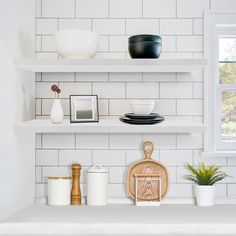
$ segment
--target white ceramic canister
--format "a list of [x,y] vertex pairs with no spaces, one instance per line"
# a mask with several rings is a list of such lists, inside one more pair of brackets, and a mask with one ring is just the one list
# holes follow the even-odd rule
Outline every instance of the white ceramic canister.
[[71,177],[48,177],[48,205],[70,205],[70,201],[71,185]]
[[87,169],[87,205],[98,206],[106,205],[107,203],[108,180],[108,170],[98,165],[96,165]]

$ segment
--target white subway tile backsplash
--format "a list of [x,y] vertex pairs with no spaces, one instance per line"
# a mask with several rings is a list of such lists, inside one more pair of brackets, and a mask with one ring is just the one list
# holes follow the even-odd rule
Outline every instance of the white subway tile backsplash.
[[169,197],[167,198],[192,198],[193,196],[193,188],[192,184],[170,184],[169,191],[167,196]]
[[235,198],[236,196],[236,189],[235,184],[228,184],[227,187],[228,197],[233,198]]
[[41,51],[42,49],[42,41],[41,36],[36,36],[35,41],[36,46],[35,44],[35,50],[37,51]]
[[54,34],[57,30],[57,19],[36,19],[36,34]]
[[203,19],[194,19],[194,34],[197,35],[203,35],[204,28],[204,24]]
[[[74,81],[75,79],[75,74],[73,73],[42,73],[42,81],[45,82],[58,82],[63,81],[67,82]],[[50,83],[51,85],[55,83]]]
[[194,90],[193,89],[194,98],[203,98],[204,96],[204,83],[198,82],[200,83],[193,83],[193,88]]
[[127,173],[126,171],[126,167],[110,167],[109,170],[109,175],[110,183],[115,184],[121,184],[126,182],[126,177]]
[[108,17],[108,0],[98,0],[100,1],[94,0],[76,0],[76,13],[77,17],[82,18],[104,18]]
[[125,151],[123,150],[93,150],[93,164],[97,164],[107,166],[125,166]]
[[139,98],[158,98],[159,96],[159,84],[157,83],[127,83],[126,89],[127,93],[127,98],[134,98],[132,99]]
[[109,109],[108,100],[106,99],[99,99],[98,103],[99,113],[100,116],[108,116],[109,114]]
[[177,36],[177,51],[188,52],[202,52],[203,50],[203,37],[201,36]]
[[143,17],[146,18],[171,18],[176,17],[176,0],[164,0],[166,1],[158,0],[143,0]]
[[227,195],[227,185],[225,184],[216,184],[216,198],[225,198]]
[[159,34],[159,20],[157,19],[127,19],[126,22],[126,33],[127,35],[144,34]]
[[118,198],[127,197],[126,194],[126,189],[124,184],[109,184],[108,189],[108,197],[113,198]]
[[35,114],[37,115],[41,115],[42,114],[42,110],[41,99],[36,99],[35,104],[36,108],[35,109]]
[[122,115],[126,113],[131,112],[131,107],[130,109],[129,101],[124,99],[109,99],[109,115],[113,116],[117,116]]
[[90,150],[59,150],[59,165],[64,166],[69,166],[75,162],[76,162],[82,165],[83,166],[91,166],[92,164],[92,151]]
[[75,134],[49,134],[45,133],[43,134],[42,135],[42,147],[45,149],[56,149],[54,148],[61,149],[74,149],[75,147]]
[[114,52],[127,52],[128,50],[128,37],[126,36],[109,36],[109,51]]
[[217,162],[217,165],[226,165],[226,157],[217,157],[211,158],[213,157],[208,157],[202,156],[202,151],[196,150],[193,151],[194,159],[194,165],[197,165],[203,162],[204,164],[209,165],[215,165]]
[[110,134],[110,149],[138,149],[142,147],[142,135],[140,134]]
[[169,166],[183,166],[187,163],[193,164],[193,155],[192,150],[160,150],[160,161],[166,165]]
[[143,73],[143,81],[146,82],[171,82],[176,81],[176,73]]
[[110,73],[109,76],[109,81],[112,82],[138,82],[142,81],[142,73]]
[[53,36],[42,36],[42,50],[48,52],[56,52],[57,50],[56,51],[55,37]]
[[192,98],[193,94],[193,84],[191,83],[160,83],[160,98]]
[[163,35],[191,35],[193,32],[193,28],[192,19],[161,19],[160,22],[160,34]]
[[189,173],[185,167],[177,167],[177,183],[182,183],[180,184],[185,183],[191,183],[190,181],[185,179],[184,177],[186,177],[184,176],[189,174]]
[[143,141],[150,141],[154,143],[154,148],[157,149],[176,149],[176,135],[174,134],[143,134]]
[[75,1],[73,0],[42,0],[42,15],[43,17],[52,18],[58,18],[56,17],[65,18],[71,18],[75,17],[75,9],[74,11],[75,4],[74,6]]
[[210,6],[209,0],[197,0],[199,1],[191,0],[177,0],[177,17],[183,18],[190,17],[188,18],[199,17],[203,17],[204,10],[209,10],[209,6]]
[[114,0],[109,0],[109,14],[110,18],[141,18],[142,16],[142,0],[128,0],[130,1],[122,0],[118,0],[120,1]]
[[77,133],[76,136],[76,149],[108,149],[108,147],[109,143],[108,134],[83,134]]
[[177,149],[202,149],[203,145],[203,139],[202,134],[194,133],[190,134],[177,134]]
[[43,166],[59,165],[58,164],[58,150],[36,150],[36,165]]
[[42,180],[42,174],[41,167],[36,166],[35,169],[35,179],[36,183],[40,183]]
[[159,99],[161,100],[156,100],[156,104],[154,110],[154,112],[157,112],[158,114],[166,116],[167,115],[176,115],[176,101],[172,99],[173,100],[169,99]]
[[123,83],[93,83],[93,94],[99,95],[97,96],[100,98],[125,98],[125,84]]
[[91,83],[79,83],[61,82],[60,81],[59,86],[61,90],[60,98],[69,98],[70,95],[90,95],[91,93]]
[[[171,52],[176,51],[176,36],[162,36],[162,52],[166,52]],[[163,53],[161,55],[162,58],[163,54]],[[171,57],[173,57],[172,55]],[[178,55],[177,57],[179,57]]]
[[222,171],[223,171],[228,175],[230,176],[228,177],[226,177],[223,181],[222,179],[221,183],[234,183],[235,185],[236,181],[236,166],[225,166],[227,167],[222,167]]
[[[228,11],[234,8],[234,0],[198,0],[131,0],[127,1],[107,0],[36,0],[36,58],[59,58],[55,45],[54,33],[58,30],[71,29],[82,29],[96,31],[99,35],[99,48],[95,58],[130,58],[128,51],[128,37],[135,34],[161,34],[163,41],[163,47],[161,58],[204,58],[203,48],[204,26],[203,11],[211,9],[215,11]],[[36,193],[37,198],[43,197],[47,195],[46,175],[67,175],[71,173],[70,166],[74,160],[86,167],[96,163],[107,166],[110,172],[109,177],[109,198],[127,197],[125,185],[128,164],[145,158],[142,148],[142,142],[147,140],[154,141],[155,149],[152,156],[153,160],[159,160],[166,165],[170,175],[170,190],[166,197],[173,198],[189,198],[194,196],[192,184],[187,183],[182,177],[186,172],[184,166],[186,162],[196,165],[201,162],[223,166],[225,171],[234,177],[225,180],[217,186],[217,198],[236,197],[235,184],[235,175],[236,161],[232,158],[221,157],[213,158],[200,156],[203,146],[203,134],[77,134],[36,134],[36,165],[35,169]],[[168,120],[181,120],[203,122],[203,109],[204,81],[203,70],[199,70],[192,73],[38,73],[36,80],[36,99],[35,114],[37,118],[49,118],[54,96],[50,89],[52,84],[59,84],[62,90],[60,97],[64,112],[68,119],[69,111],[69,102],[68,95],[73,94],[99,94],[99,115],[104,116],[119,116],[131,111],[129,101],[133,99],[155,99],[156,103],[154,111],[164,116]],[[85,196],[85,177],[86,171],[84,167],[81,172],[81,185],[82,195]]]
[[92,30],[101,35],[124,35],[125,33],[125,20],[119,19],[94,19],[93,21]]
[[168,175],[169,179],[169,183],[172,184],[172,183],[176,183],[176,178],[177,172],[176,171],[176,167],[167,167]]
[[196,100],[192,99],[186,100],[179,100],[181,99],[177,100],[177,115],[203,115],[203,100]]
[[91,30],[91,20],[89,19],[59,19],[59,30],[74,29],[80,29],[87,30]]
[[[138,149],[140,150],[126,150],[126,165],[132,164],[134,162],[139,161],[145,159],[145,155],[143,149]],[[151,158],[154,160],[159,161],[159,150],[155,149],[154,148]]]
[[223,0],[225,1],[219,0],[211,0],[211,10],[218,12],[232,12],[236,7],[236,1],[234,0]]
[[108,73],[76,73],[76,81],[83,82],[87,82],[102,81],[100,82],[108,81]]

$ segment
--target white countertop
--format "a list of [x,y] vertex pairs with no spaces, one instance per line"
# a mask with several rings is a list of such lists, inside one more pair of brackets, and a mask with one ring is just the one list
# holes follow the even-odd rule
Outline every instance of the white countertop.
[[172,236],[176,235],[181,236],[186,235],[190,236],[195,235],[219,235],[223,236],[232,235],[236,235],[236,205],[217,205],[213,207],[198,207],[194,205],[164,205],[160,207],[139,207],[128,205],[111,205],[104,207],[73,206],[61,207],[55,207],[43,205],[36,205],[26,209],[0,225],[0,235],[68,235],[92,235],[96,236],[103,235],[138,235],[143,235],[147,236],[151,235]]

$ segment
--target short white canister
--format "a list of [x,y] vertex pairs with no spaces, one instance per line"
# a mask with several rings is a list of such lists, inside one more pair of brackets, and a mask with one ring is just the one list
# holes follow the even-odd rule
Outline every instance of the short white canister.
[[49,178],[48,176],[48,205],[70,205],[70,201],[71,185],[71,177],[54,177],[50,176]]
[[96,165],[87,169],[87,205],[98,206],[102,206],[107,204],[107,200],[108,182],[108,170],[98,165]]

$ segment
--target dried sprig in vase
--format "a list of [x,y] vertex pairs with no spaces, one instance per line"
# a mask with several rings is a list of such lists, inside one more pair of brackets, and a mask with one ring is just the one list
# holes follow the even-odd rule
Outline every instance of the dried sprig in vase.
[[64,117],[64,113],[63,110],[59,96],[59,95],[61,92],[60,88],[56,85],[52,85],[51,88],[51,89],[54,93],[55,96],[52,108],[51,107],[50,118],[53,124],[58,124],[62,123]]

